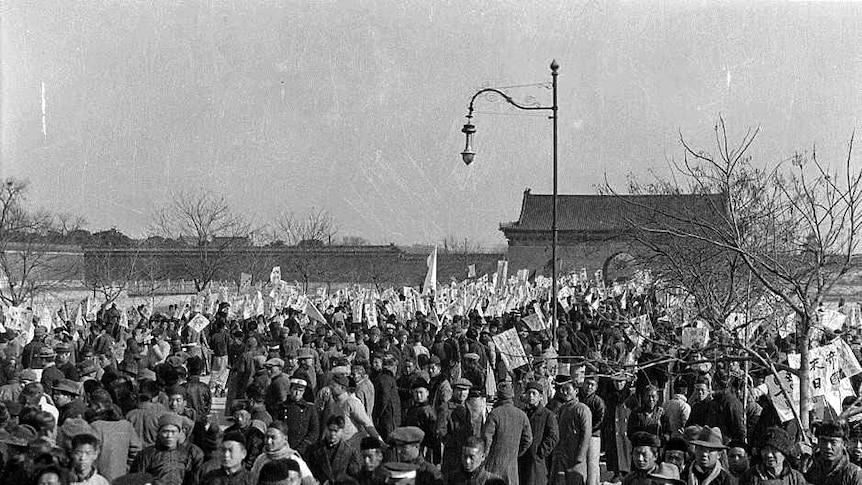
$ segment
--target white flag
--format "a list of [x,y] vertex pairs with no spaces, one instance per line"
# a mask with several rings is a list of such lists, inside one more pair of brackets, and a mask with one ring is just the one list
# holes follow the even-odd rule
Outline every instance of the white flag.
[[428,270],[423,285],[423,294],[429,294],[432,290],[436,291],[437,283],[437,248],[436,244],[433,251],[428,257],[426,262]]

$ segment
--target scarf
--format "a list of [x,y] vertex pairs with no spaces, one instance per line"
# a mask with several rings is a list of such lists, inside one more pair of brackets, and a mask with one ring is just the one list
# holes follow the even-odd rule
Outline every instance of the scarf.
[[716,463],[712,470],[702,482],[698,479],[696,475],[696,471],[703,471],[698,464],[694,464],[689,474],[687,484],[690,485],[708,485],[716,479],[719,475],[722,470],[720,463]]

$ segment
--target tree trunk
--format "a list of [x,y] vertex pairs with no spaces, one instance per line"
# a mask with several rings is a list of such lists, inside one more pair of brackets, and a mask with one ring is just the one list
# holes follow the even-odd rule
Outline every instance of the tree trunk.
[[811,394],[809,349],[813,332],[813,328],[809,319],[806,318],[802,323],[800,332],[804,337],[799,348],[800,358],[799,381],[800,379],[800,402],[799,404],[801,424],[805,430],[810,429],[809,419]]

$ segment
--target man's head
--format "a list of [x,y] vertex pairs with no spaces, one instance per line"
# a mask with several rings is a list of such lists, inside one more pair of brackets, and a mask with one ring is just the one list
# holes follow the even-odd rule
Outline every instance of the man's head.
[[87,476],[92,469],[94,463],[98,457],[100,452],[100,443],[98,438],[90,434],[77,434],[72,438],[71,447],[71,456],[76,472],[85,476]]
[[77,382],[67,379],[62,379],[53,385],[52,392],[52,396],[57,407],[62,407],[68,404],[78,396],[79,392],[79,387]]
[[470,436],[465,441],[462,447],[461,462],[463,469],[467,472],[472,472],[481,467],[485,459],[485,445],[483,440],[474,436]]
[[469,380],[464,378],[459,378],[461,379],[456,380],[453,387],[453,392],[452,396],[451,401],[455,403],[464,403],[468,397],[472,384]]
[[766,435],[760,450],[760,456],[763,464],[769,469],[775,471],[780,471],[784,469],[785,458],[793,453],[795,443],[786,431],[778,427],[771,427],[766,430]]
[[334,415],[329,418],[326,423],[326,427],[324,431],[324,438],[328,446],[335,446],[341,442],[345,425],[345,420],[343,416],[339,415]]
[[379,355],[375,355],[371,357],[371,367],[373,371],[378,372],[382,370],[383,368],[383,357]]
[[847,443],[848,452],[854,463],[858,463],[862,462],[862,427],[858,423],[854,423],[855,425],[850,428]]
[[368,365],[364,360],[358,360],[353,362],[351,366],[351,374],[355,382],[359,383],[363,381],[367,377],[368,371]]
[[237,407],[233,412],[233,417],[235,422],[240,429],[247,429],[251,425],[252,419],[251,415],[249,411],[242,407]]
[[818,447],[821,457],[829,462],[834,462],[842,457],[845,451],[845,440],[848,435],[848,429],[846,424],[834,421],[828,421],[821,424],[821,426],[817,429]]
[[272,452],[281,450],[286,446],[288,446],[288,442],[287,438],[288,434],[288,428],[287,424],[281,421],[273,421],[268,427],[265,437],[265,449]]
[[722,451],[726,449],[723,443],[721,431],[717,428],[704,427],[698,433],[695,439],[691,440],[690,443],[694,448],[694,459],[695,463],[705,470],[710,469],[715,466]]
[[227,470],[233,472],[238,470],[242,467],[243,461],[246,457],[247,453],[244,436],[238,432],[226,433],[221,443],[219,448],[222,467]]
[[650,410],[654,409],[658,404],[658,390],[655,386],[649,385],[643,389],[641,396],[641,402],[644,408]]
[[575,383],[570,380],[561,380],[560,377],[562,376],[557,376],[558,380],[557,386],[557,390],[563,402],[568,402],[577,399],[578,395],[578,389],[575,384]]
[[632,463],[637,470],[648,472],[654,469],[658,458],[658,451],[661,445],[659,438],[651,433],[645,432],[637,432],[631,437],[632,451]]
[[395,453],[399,461],[410,461],[414,460],[419,456],[420,446],[425,434],[420,428],[411,426],[397,428],[390,434],[390,438],[395,448]]
[[430,378],[435,378],[441,374],[441,365],[440,360],[437,356],[433,356],[429,359],[428,370]]
[[362,459],[362,469],[368,472],[372,472],[378,469],[382,463],[383,457],[383,443],[377,438],[368,436],[368,437],[363,438],[360,444],[360,451]]
[[583,386],[583,392],[584,396],[589,396],[595,393],[598,387],[598,383],[596,378],[592,376],[585,378]]
[[285,365],[285,363],[282,359],[278,358],[271,358],[266,361],[264,365],[270,378],[274,378],[281,375],[283,369]]
[[701,401],[706,400],[710,393],[710,383],[708,378],[702,376],[698,378],[695,382],[694,389],[694,396],[697,401]]
[[333,375],[331,381],[329,385],[331,391],[333,395],[337,397],[341,396],[346,393],[349,386],[349,378],[345,375]]
[[184,412],[186,404],[186,390],[182,386],[176,385],[167,389],[166,394],[168,397],[168,406],[170,411],[179,414]]
[[728,445],[727,457],[729,469],[734,475],[739,476],[749,469],[749,448],[745,443],[739,440],[732,440]]
[[158,425],[158,435],[157,439],[159,444],[164,448],[171,450],[176,448],[179,444],[183,427],[183,422],[182,417],[175,413],[169,412],[164,414],[159,418]]
[[56,345],[54,349],[56,355],[55,358],[55,362],[58,366],[69,362],[71,351],[71,346],[65,343],[61,343]]
[[304,376],[299,376],[295,375],[291,378],[290,385],[290,396],[293,401],[297,402],[303,399],[307,388],[308,383],[304,378]]
[[540,405],[542,397],[542,387],[540,383],[533,381],[527,384],[524,393],[523,399],[529,408],[534,409]]
[[299,463],[292,459],[276,459],[268,462],[261,467],[258,480],[257,485],[299,485],[301,481],[301,473]]
[[676,465],[679,470],[684,470],[688,462],[688,446],[683,439],[676,437],[667,441],[664,452],[664,462]]
[[413,395],[414,403],[420,405],[425,404],[428,400],[429,396],[428,383],[423,380],[425,379],[416,379],[412,386],[412,391]]

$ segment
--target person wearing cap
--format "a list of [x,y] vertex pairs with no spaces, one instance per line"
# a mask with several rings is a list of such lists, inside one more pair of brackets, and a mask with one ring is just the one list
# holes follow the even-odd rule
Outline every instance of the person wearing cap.
[[[852,464],[859,466],[862,462],[862,423],[857,421],[849,425],[848,436],[848,455]],[[854,401],[857,398],[853,397]]]
[[134,460],[130,472],[144,472],[153,475],[161,485],[193,485],[198,483],[199,475],[204,459],[204,454],[202,450],[188,440],[180,443],[184,425],[183,417],[175,413],[167,412],[160,417],[158,423],[158,434],[156,443],[143,449]]
[[354,360],[351,366],[351,375],[354,379],[355,385],[354,395],[362,402],[368,415],[373,415],[374,401],[375,401],[374,386],[368,376],[368,363],[363,361]]
[[308,466],[317,480],[322,483],[334,483],[336,479],[345,475],[355,476],[359,472],[361,465],[358,449],[344,441],[343,436],[345,421],[344,417],[336,415],[329,418],[326,422],[322,438],[308,447],[306,454]]
[[518,458],[519,483],[523,485],[529,485],[546,484],[548,480],[548,471],[547,466],[548,458],[556,447],[559,440],[559,429],[556,416],[542,405],[543,387],[541,383],[536,381],[532,381],[526,384],[522,399],[524,410],[529,420],[533,436],[533,441],[528,450]]
[[386,477],[385,472],[382,466],[383,462],[384,446],[381,440],[373,437],[366,437],[361,440],[360,449],[361,468],[356,475],[356,479],[360,485],[378,485],[385,482]]
[[557,375],[555,379],[556,392],[562,403],[557,411],[560,440],[551,458],[551,483],[558,485],[573,483],[580,483],[586,480],[587,474],[587,456],[592,429],[592,416],[589,407],[578,401],[578,386],[572,381],[570,376]]
[[203,474],[201,481],[202,484],[211,485],[252,485],[250,474],[244,465],[247,454],[245,439],[241,433],[237,432],[231,432],[224,435],[219,446],[218,463],[219,466]]
[[308,446],[316,441],[320,437],[319,426],[319,415],[317,407],[304,399],[308,385],[303,374],[295,373],[290,380],[290,393],[286,401],[281,404],[274,419],[285,422],[289,428],[288,441],[291,447],[297,450],[300,454],[304,454]]
[[331,416],[342,415],[345,419],[344,439],[357,448],[360,439],[366,436],[379,436],[371,417],[366,413],[363,405],[357,397],[348,392],[350,384],[348,376],[340,373],[332,376],[329,386],[332,398],[327,403],[323,413],[324,423]]
[[499,383],[497,387],[497,399],[492,410],[488,415],[482,430],[487,450],[485,461],[485,466],[488,471],[501,476],[510,484],[519,485],[518,464],[518,458],[526,453],[533,441],[533,435],[529,419],[524,411],[513,405],[514,391],[511,381],[506,380]]
[[282,359],[275,357],[266,361],[265,366],[271,380],[270,385],[267,387],[264,401],[267,412],[271,415],[275,415],[279,407],[287,398],[290,392],[290,378],[282,371],[285,367],[285,363]]
[[634,434],[630,439],[632,447],[632,470],[622,479],[622,485],[651,485],[651,475],[655,474],[664,475],[676,474],[677,478],[679,475],[679,471],[676,466],[668,463],[659,463],[661,442],[658,436],[647,432],[641,431]]
[[263,466],[260,472],[260,476],[254,485],[298,485],[301,483],[306,483],[301,474],[302,472],[298,461],[294,459],[279,459],[268,463]]
[[862,484],[862,469],[850,462],[846,448],[846,441],[849,433],[847,424],[837,421],[825,421],[816,429],[817,445],[811,468],[805,473],[805,477],[809,483],[831,485],[857,485]]
[[728,470],[732,475],[738,479],[750,468],[750,447],[745,443],[738,440],[732,440],[726,444],[728,448],[726,454],[727,456]]
[[389,434],[401,424],[402,412],[402,405],[395,376],[397,364],[393,356],[387,355],[380,359],[382,367],[373,380],[375,392],[375,404],[372,416],[375,427],[383,440],[388,440]]
[[592,432],[590,442],[590,447],[587,456],[587,485],[598,485],[600,480],[600,468],[599,464],[601,448],[602,448],[601,434],[605,423],[606,409],[604,400],[596,394],[598,387],[598,380],[595,376],[585,377],[581,387],[583,395],[580,400],[590,408],[592,415]]
[[56,354],[55,359],[55,365],[59,371],[63,372],[64,378],[76,381],[80,380],[79,372],[74,362],[71,361],[72,346],[70,343],[62,342],[54,345],[54,350]]
[[317,482],[303,457],[295,450],[291,448],[287,440],[288,431],[286,423],[279,421],[273,421],[268,427],[266,431],[266,437],[264,453],[257,457],[251,469],[252,483],[265,483],[265,478],[264,467],[268,464],[276,461],[288,459],[297,463],[302,484],[307,485],[317,484]]
[[760,461],[746,471],[740,479],[740,485],[794,485],[806,483],[805,477],[798,471],[791,467],[787,458],[793,454],[795,444],[786,431],[778,427],[770,427],[766,431],[760,450]]
[[458,466],[460,458],[460,447],[466,438],[471,435],[470,416],[465,404],[473,383],[463,378],[458,378],[454,384],[452,398],[437,408],[436,434],[438,441],[443,442],[443,451],[441,459],[441,467],[446,470]]
[[37,356],[41,363],[40,368],[35,370],[39,376],[40,381],[46,389],[50,389],[59,381],[65,378],[65,375],[56,366],[55,362],[56,354],[50,346],[44,345]]
[[412,398],[413,405],[404,416],[402,423],[405,426],[414,426],[420,428],[425,433],[421,453],[430,461],[435,464],[440,462],[439,443],[435,435],[437,415],[428,400],[429,396],[429,385],[425,380],[420,378],[412,382],[413,400]]
[[52,389],[52,395],[55,405],[58,409],[59,413],[58,426],[61,426],[68,418],[83,417],[88,410],[87,406],[80,397],[80,386],[77,382],[67,379],[62,379],[56,383]]
[[440,470],[434,465],[426,461],[420,452],[425,433],[420,428],[411,426],[397,428],[390,434],[389,439],[394,449],[395,461],[417,466],[416,485],[431,485],[439,483],[442,478]]
[[685,470],[689,461],[688,450],[688,446],[684,439],[680,437],[672,437],[666,444],[664,448],[663,462],[673,464],[681,471]]
[[703,427],[695,438],[690,441],[690,445],[694,447],[693,460],[684,474],[688,482],[703,485],[709,484],[714,485],[736,485],[737,479],[728,471],[724,469],[719,459],[726,446],[724,446],[721,430],[716,428]]
[[300,347],[297,351],[297,370],[292,374],[304,374],[307,382],[307,386],[305,399],[309,402],[313,402],[315,393],[318,389],[317,377],[317,373],[314,367],[314,359],[315,355],[311,348],[305,347]]
[[448,470],[444,477],[444,484],[448,485],[467,484],[500,485],[507,483],[504,478],[496,474],[489,472],[485,467],[485,442],[480,438],[471,435],[462,443],[461,460],[458,466]]

